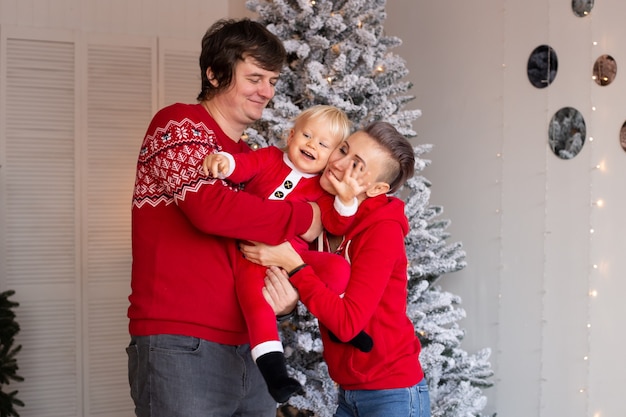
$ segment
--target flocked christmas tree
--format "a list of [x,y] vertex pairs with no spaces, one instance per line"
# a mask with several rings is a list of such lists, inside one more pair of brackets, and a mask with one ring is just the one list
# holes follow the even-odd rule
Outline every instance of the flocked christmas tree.
[[[404,60],[389,50],[401,44],[401,39],[384,35],[385,0],[248,0],[247,7],[258,14],[258,19],[282,39],[288,54],[288,63],[276,88],[276,95],[260,120],[245,132],[252,146],[281,145],[294,117],[304,109],[317,104],[331,104],[344,110],[357,129],[376,119],[388,121],[407,137],[416,137],[411,123],[421,115],[420,110],[408,110],[403,107],[415,97],[406,94],[412,85],[402,79],[408,74]],[[441,289],[436,280],[445,274],[462,269],[465,265],[465,253],[460,243],[447,244],[449,220],[439,220],[442,208],[429,205],[430,183],[423,176],[415,175],[398,194],[406,203],[406,212],[411,228],[405,244],[410,264],[408,275],[408,311],[422,344],[421,363],[425,370],[430,392],[432,415],[436,417],[479,416],[487,403],[482,389],[493,385],[489,379],[493,374],[489,360],[490,350],[486,348],[475,354],[469,354],[460,347],[463,333],[457,322],[466,316],[460,298]],[[336,386],[330,378],[321,354],[322,346],[316,320],[303,305],[299,305],[297,318],[283,326],[282,337],[291,372],[305,387],[305,394],[292,397],[289,403],[300,410],[309,410],[308,414],[323,417],[332,417],[336,400]],[[431,146],[422,144],[415,147],[418,174],[431,162],[420,157],[430,150]]]

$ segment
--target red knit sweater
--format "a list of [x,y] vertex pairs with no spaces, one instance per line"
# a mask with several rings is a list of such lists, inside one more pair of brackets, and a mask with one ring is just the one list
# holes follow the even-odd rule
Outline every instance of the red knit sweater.
[[219,343],[235,345],[248,342],[247,330],[235,295],[232,265],[237,250],[234,239],[245,239],[277,244],[307,231],[312,221],[312,209],[308,203],[265,201],[249,193],[237,192],[238,188],[224,181],[206,178],[202,172],[202,162],[206,153],[223,150],[230,153],[247,152],[250,148],[243,142],[235,142],[228,138],[201,105],[174,104],[159,111],[150,124],[140,150],[132,209],[132,278],[128,314],[130,335],[175,334],[193,336]]
[[[360,205],[353,223],[338,250],[351,264],[350,279],[343,298],[326,288],[325,284],[316,276],[313,268],[304,268],[292,277],[291,281],[298,290],[302,301],[319,320],[324,344],[324,357],[327,363],[330,376],[345,390],[356,390],[389,389],[407,387],[417,384],[424,376],[419,360],[421,347],[412,323],[406,314],[407,300],[407,260],[404,243],[404,239],[408,231],[408,221],[404,213],[404,203],[399,199],[382,195],[367,199]],[[328,338],[328,329],[340,339],[346,341],[352,338],[361,330],[365,330],[374,340],[373,350],[367,354],[346,343],[335,343]]]

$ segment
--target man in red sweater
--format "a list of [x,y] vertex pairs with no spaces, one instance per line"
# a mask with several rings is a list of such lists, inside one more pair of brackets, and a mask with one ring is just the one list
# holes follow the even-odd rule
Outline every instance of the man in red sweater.
[[197,104],[174,104],[158,111],[148,127],[139,155],[132,209],[132,288],[128,312],[131,341],[127,349],[131,394],[138,417],[233,417],[275,417],[276,405],[251,357],[246,325],[235,295],[233,265],[237,253],[236,238],[277,244],[299,236],[312,240],[321,230],[319,209],[307,202],[267,201],[248,193],[238,192],[239,188],[223,180],[206,178],[202,172],[202,161],[206,154],[217,151],[236,153],[249,151],[249,147],[239,139],[245,128],[259,118],[271,98],[286,55],[281,41],[260,24],[244,19],[239,21],[221,20],[211,26],[203,38],[200,59],[202,87]]

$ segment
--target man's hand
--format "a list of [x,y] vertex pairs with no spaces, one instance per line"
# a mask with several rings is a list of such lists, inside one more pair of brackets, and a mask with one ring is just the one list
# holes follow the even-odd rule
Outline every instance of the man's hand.
[[265,286],[262,291],[264,297],[273,309],[274,313],[278,316],[290,314],[295,308],[299,297],[296,289],[291,284],[285,271],[276,267],[269,267],[266,273]]

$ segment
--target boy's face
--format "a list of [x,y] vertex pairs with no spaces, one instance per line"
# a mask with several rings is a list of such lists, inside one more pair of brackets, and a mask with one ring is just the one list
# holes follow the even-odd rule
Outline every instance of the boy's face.
[[385,164],[389,161],[389,156],[378,144],[375,140],[366,133],[362,131],[357,131],[333,151],[329,159],[327,167],[320,178],[320,184],[324,190],[333,195],[337,195],[331,177],[340,182],[350,167],[360,170],[364,174],[368,174],[371,179],[371,183],[366,190],[362,193],[361,197],[372,196],[385,192],[389,189],[389,185],[378,180],[385,173]]
[[299,171],[310,174],[316,174],[321,172],[326,166],[331,152],[338,146],[341,141],[340,137],[332,135],[328,128],[328,124],[323,117],[310,119],[298,124],[292,130],[287,141],[288,148],[287,153],[290,160]]

